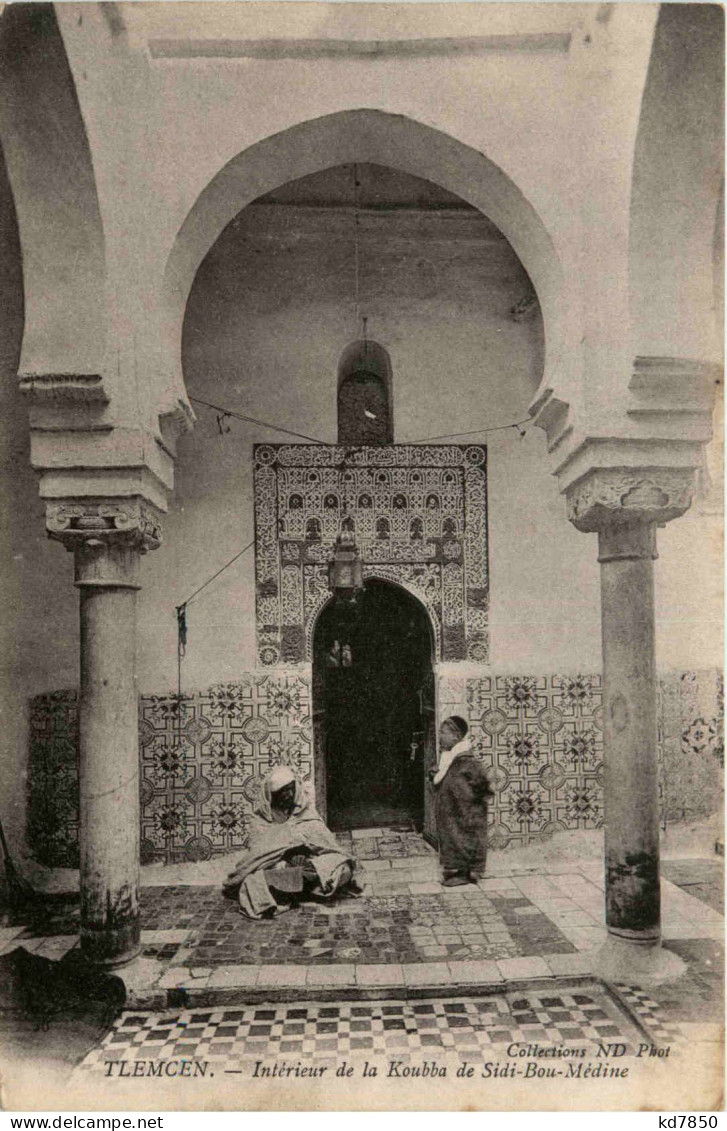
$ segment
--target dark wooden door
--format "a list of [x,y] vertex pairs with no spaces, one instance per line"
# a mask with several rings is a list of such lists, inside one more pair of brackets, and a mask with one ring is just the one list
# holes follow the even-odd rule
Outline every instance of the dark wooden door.
[[431,669],[431,637],[426,615],[419,603],[401,588],[382,581],[368,582],[355,610],[332,603],[322,613],[315,634],[314,661],[314,721],[316,732],[316,773],[319,784],[325,783],[328,820],[332,827],[371,827],[404,823],[421,829],[424,817],[424,761],[431,744],[434,681]]

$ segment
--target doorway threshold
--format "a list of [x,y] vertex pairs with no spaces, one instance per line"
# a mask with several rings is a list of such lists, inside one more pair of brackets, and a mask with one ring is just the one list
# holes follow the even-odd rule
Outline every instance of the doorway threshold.
[[412,821],[406,824],[335,830],[334,834],[340,845],[356,859],[362,861],[384,860],[393,858],[431,856],[435,851],[426,841]]

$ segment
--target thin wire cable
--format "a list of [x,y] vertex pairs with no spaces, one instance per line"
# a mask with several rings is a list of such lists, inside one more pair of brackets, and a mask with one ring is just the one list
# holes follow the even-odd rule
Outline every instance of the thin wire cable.
[[215,411],[225,417],[230,417],[271,429],[285,434],[304,439],[316,444],[326,444],[327,442],[319,438],[288,429],[272,422],[261,420],[233,410],[229,410],[198,398],[189,396],[189,399],[196,404],[202,405]]
[[207,580],[193,592],[189,598],[176,607],[177,610],[188,607],[192,601],[200,593],[254,545],[254,538],[240,551],[236,554]]
[[[336,444],[332,444],[319,438],[287,429],[272,422],[260,420],[252,417],[194,397],[189,397],[191,401],[209,408],[218,413],[222,418],[228,417],[269,428],[273,430],[307,440],[315,444],[327,446],[342,446]],[[416,444],[429,443],[446,439],[456,439],[474,435],[482,435],[514,428],[519,430],[528,425],[532,424],[532,419],[528,417],[508,424],[482,428],[454,434],[442,434],[402,441],[405,444]]]
[[414,444],[427,443],[445,439],[455,439],[468,436],[486,434],[492,432],[507,430],[512,428],[521,429],[524,425],[532,423],[530,418],[514,422],[504,425],[472,430],[465,432],[454,434],[446,434],[411,440],[401,442],[405,444]]
[[176,608],[178,637],[177,642],[177,740],[178,748],[181,748],[182,740],[182,662],[186,654],[186,642],[187,636],[186,613],[189,604],[208,586],[254,545],[253,539],[191,594],[189,598]]
[[355,333],[358,332],[360,317],[360,268],[359,245],[359,205],[358,182],[357,165],[355,162],[353,166],[354,190],[354,300]]

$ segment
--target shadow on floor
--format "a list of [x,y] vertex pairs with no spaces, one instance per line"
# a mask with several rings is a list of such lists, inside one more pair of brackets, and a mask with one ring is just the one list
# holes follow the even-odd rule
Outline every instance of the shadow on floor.
[[37,1060],[72,1070],[109,1031],[124,1005],[126,993],[123,981],[117,976],[91,970],[75,950],[57,962],[34,954],[19,946],[0,957],[0,1043],[5,1057],[10,1059]]

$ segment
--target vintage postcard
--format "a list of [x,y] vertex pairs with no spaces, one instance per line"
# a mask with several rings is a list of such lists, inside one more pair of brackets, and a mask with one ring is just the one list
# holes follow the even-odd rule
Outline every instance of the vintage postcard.
[[724,8],[716,4],[576,3],[121,2],[6,3],[0,14],[0,340],[3,457],[2,882],[0,889],[0,1105],[5,1111],[386,1110],[720,1110],[723,1105],[723,746],[722,469]]

